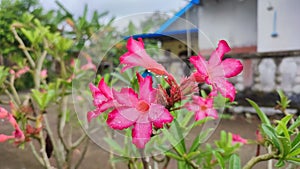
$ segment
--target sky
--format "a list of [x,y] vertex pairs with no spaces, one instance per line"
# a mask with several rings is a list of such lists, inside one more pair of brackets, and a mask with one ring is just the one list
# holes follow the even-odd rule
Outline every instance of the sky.
[[[82,13],[85,3],[88,4],[89,10],[91,12],[97,9],[100,13],[105,11],[109,11],[109,17],[115,16],[116,18],[125,17],[128,15],[133,15],[139,13],[159,11],[168,13],[173,12],[173,13],[179,10],[189,2],[186,0],[59,0],[70,12],[78,16]],[[52,9],[56,7],[55,0],[40,0],[45,8]]]

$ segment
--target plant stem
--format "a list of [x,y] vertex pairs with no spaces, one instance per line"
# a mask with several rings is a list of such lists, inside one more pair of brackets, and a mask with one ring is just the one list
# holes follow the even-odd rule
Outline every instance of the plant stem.
[[61,164],[62,162],[62,158],[61,160],[58,148],[57,143],[55,140],[56,140],[53,135],[52,130],[50,127],[47,117],[46,113],[45,115],[44,113],[43,117],[45,124],[46,129],[51,140],[53,147],[53,149],[55,154],[55,158],[57,162],[58,168],[62,168]]
[[[42,54],[38,59],[36,68],[34,72],[34,77],[35,89],[38,89],[40,86],[41,80],[40,76],[42,68],[43,63],[47,55],[47,51],[45,49]],[[45,46],[47,46],[46,43],[45,41]]]
[[14,96],[16,101],[18,105],[21,105],[21,101],[19,96],[17,92],[15,87],[14,86],[14,80],[15,80],[13,76],[11,76],[9,84],[11,90],[13,95]]
[[74,168],[77,169],[78,169],[80,165],[83,160],[84,157],[86,153],[88,148],[89,141],[90,140],[86,139],[88,137],[85,137],[85,143],[82,154],[81,154],[80,158],[76,164]]
[[42,166],[44,166],[45,165],[42,158],[39,156],[34,146],[32,141],[31,140],[30,145],[31,149],[35,157]]
[[39,141],[41,146],[41,150],[40,151],[42,155],[42,158],[44,162],[44,166],[46,169],[50,169],[53,167],[51,167],[49,159],[46,152],[46,144],[44,139],[43,132],[40,132],[39,135]]
[[147,158],[144,153],[144,149],[139,149],[141,155],[141,159],[143,164],[143,169],[149,169],[149,161],[145,158]]
[[20,45],[20,47],[27,58],[30,64],[31,68],[35,68],[35,63],[31,56],[26,48],[26,47],[23,41],[19,36],[14,26],[13,27],[12,25],[11,30],[14,35],[14,36],[19,43]]
[[258,162],[265,161],[272,159],[277,159],[278,157],[274,154],[276,153],[269,153],[271,154],[266,154],[255,157],[254,157],[249,161],[247,163],[243,168],[244,169],[251,169],[254,165],[258,163]]

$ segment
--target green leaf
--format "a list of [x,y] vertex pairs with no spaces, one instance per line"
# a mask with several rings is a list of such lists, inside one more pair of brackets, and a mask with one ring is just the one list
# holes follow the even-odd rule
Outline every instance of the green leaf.
[[115,72],[111,73],[112,76],[120,80],[128,85],[131,85],[129,80],[126,79],[121,75],[117,73],[113,73]]
[[198,151],[195,151],[188,153],[186,157],[188,160],[192,160],[199,157],[197,156],[202,152]]
[[43,103],[42,102],[42,97],[43,97],[41,92],[40,92],[37,90],[33,89],[32,92],[32,96],[33,98],[41,109]]
[[294,130],[298,127],[300,126],[300,117],[299,115],[293,124],[291,124],[291,125],[288,129],[289,131],[293,131]]
[[213,151],[213,153],[217,160],[220,167],[223,169],[225,168],[225,162],[223,158],[219,152],[215,151]]
[[249,99],[246,99],[255,110],[257,113],[262,122],[262,123],[266,124],[271,125],[271,124],[267,116],[266,115],[259,107],[255,102]]
[[207,138],[207,137],[211,132],[211,131],[215,130],[212,128],[210,128],[208,129],[204,131],[203,131],[197,135],[193,142],[191,147],[190,148],[189,152],[193,152],[197,150],[199,147],[202,142],[203,144],[203,140]]
[[290,157],[296,156],[300,154],[300,148],[298,149],[296,149],[288,154],[289,158]]
[[229,169],[241,169],[241,163],[240,158],[237,154],[233,154],[230,156],[229,163]]
[[124,154],[124,149],[122,148],[121,147],[116,141],[110,138],[106,137],[105,136],[104,140],[110,147],[111,148],[116,151],[116,152],[120,154]]
[[290,135],[287,128],[286,124],[284,124],[285,122],[284,123],[281,119],[280,121],[277,121],[278,125],[275,129],[278,134],[281,135],[283,133],[284,136],[290,140]]
[[267,135],[265,136],[269,137],[271,142],[274,146],[275,147],[280,151],[278,152],[282,152],[282,151],[281,147],[282,148],[280,144],[280,142],[276,133],[275,129],[271,126],[267,124],[262,124],[262,131]]
[[280,98],[280,103],[278,100],[277,103],[278,104],[284,109],[287,109],[285,108],[289,107],[289,103],[291,102],[288,98],[288,96],[287,98],[282,90],[278,90],[277,93],[278,93]]
[[165,129],[165,128],[161,130],[166,137],[167,137],[171,144],[179,154],[179,155],[183,155],[186,151],[185,142],[183,137],[183,133],[182,129],[179,124],[175,119],[172,123],[171,127],[169,129]]
[[165,152],[165,155],[169,157],[180,161],[184,161],[185,160],[181,157],[171,152]]
[[293,150],[300,148],[300,134],[298,134],[294,139],[291,145],[292,149],[291,147],[291,151],[295,151]]
[[276,162],[275,167],[279,168],[284,166],[285,164],[284,160],[280,159],[279,159],[277,163]]
[[282,149],[282,152],[281,153],[284,159],[290,152],[291,148],[291,144],[289,138],[279,136],[278,138],[279,138]]

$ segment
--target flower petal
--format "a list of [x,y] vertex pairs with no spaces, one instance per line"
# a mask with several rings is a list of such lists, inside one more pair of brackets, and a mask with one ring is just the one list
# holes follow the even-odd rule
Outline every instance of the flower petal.
[[236,92],[235,87],[229,82],[224,79],[226,78],[217,78],[219,79],[215,79],[215,85],[217,89],[222,95],[223,96],[230,99],[231,102],[234,101]]
[[196,111],[195,114],[195,120],[198,121],[203,119],[207,117],[205,113],[206,112],[200,111]]
[[216,110],[213,108],[209,108],[211,109],[207,109],[205,112],[205,113],[207,117],[211,117],[215,119],[219,118],[218,117],[218,114]]
[[196,82],[201,83],[205,82],[205,76],[201,74],[197,71],[197,72],[192,73],[190,76],[191,79]]
[[0,118],[3,119],[7,117],[8,115],[8,114],[7,110],[1,107],[0,108]]
[[144,44],[142,39],[140,38],[139,37],[138,41],[134,40],[134,38],[132,37],[130,37],[127,42],[126,48],[127,46],[128,51],[134,53],[134,52],[144,50]]
[[121,72],[123,72],[129,68],[137,66],[141,66],[143,61],[143,59],[138,55],[134,53],[130,52],[127,52],[121,56],[120,59],[120,64],[125,64],[126,66],[122,68]]
[[13,136],[9,136],[4,134],[0,134],[0,142],[4,142],[10,139],[13,139],[15,137]]
[[114,90],[107,86],[107,85],[104,80],[104,78],[102,78],[99,83],[98,86],[98,88],[102,93],[103,94],[108,98],[112,98],[113,94],[112,96],[112,90]]
[[129,127],[133,125],[136,121],[140,113],[135,109],[133,108],[117,108],[119,109],[115,109],[111,112],[108,115],[107,123],[111,128],[121,130]]
[[126,66],[122,68],[121,72],[123,72],[127,69],[132,67],[139,66],[143,67],[152,72],[161,75],[166,75],[168,74],[166,70],[162,65],[158,63],[147,54],[144,48],[144,45],[142,39],[139,39],[139,41],[134,40],[131,36],[127,42],[127,46],[128,52],[127,52],[123,55],[120,58],[120,62],[121,64],[125,64]]
[[92,119],[97,117],[102,113],[104,112],[102,111],[101,111],[98,109],[96,109],[96,110],[88,112],[87,114],[87,118],[88,122],[91,122]]
[[197,70],[199,74],[197,74],[198,77],[202,77],[201,76],[205,79],[208,75],[208,71],[207,73],[208,67],[207,68],[208,64],[206,60],[201,56],[191,56],[189,60],[190,60],[190,61],[194,66]]
[[152,126],[150,122],[148,123],[137,123],[135,124],[133,129],[132,130],[132,134],[133,140],[132,138],[132,143],[136,145],[137,148],[144,148],[146,144],[150,139],[152,132]]
[[223,58],[224,54],[230,51],[231,49],[225,40],[220,40],[218,44],[218,46],[214,52],[212,54],[208,62],[212,67],[217,65],[220,64]]
[[120,92],[114,91],[113,92],[113,96],[116,101],[121,105],[126,105],[131,107],[135,107],[136,103],[137,105],[138,100],[138,96],[134,91],[132,88],[122,88]]
[[139,86],[139,93],[140,97],[139,98],[148,102],[148,103],[152,103],[156,101],[157,99],[157,93],[155,89],[153,89],[152,84],[152,77],[150,76],[146,76],[144,79],[138,72],[136,75],[138,80]]
[[238,75],[243,69],[243,65],[242,64],[239,60],[230,58],[228,58],[221,62],[222,69],[223,69],[225,77],[228,78]]
[[242,138],[241,136],[236,134],[232,134],[232,144],[238,143],[247,144],[247,139]]
[[169,123],[171,123],[173,119],[173,117],[170,113],[164,106],[157,104],[151,104],[149,111],[149,120],[152,121],[154,126],[158,128],[162,128],[164,124]]

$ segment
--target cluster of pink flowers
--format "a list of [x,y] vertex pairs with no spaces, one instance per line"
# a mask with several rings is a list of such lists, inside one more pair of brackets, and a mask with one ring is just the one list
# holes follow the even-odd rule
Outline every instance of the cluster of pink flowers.
[[23,133],[15,119],[11,113],[7,112],[4,108],[0,107],[0,119],[2,119],[6,120],[11,124],[14,129],[14,130],[11,135],[1,134],[0,135],[0,142],[4,142],[11,139],[14,139],[15,143],[21,142],[24,141],[25,137]]
[[[123,88],[119,91],[109,87],[105,84],[104,79],[100,80],[98,87],[90,83],[90,89],[92,93],[94,106],[95,105],[96,109],[87,113],[87,117],[89,122],[94,118],[98,116],[105,111],[110,110],[107,120],[107,124],[113,129],[121,130],[133,126],[132,131],[132,142],[139,148],[144,148],[146,144],[150,139],[152,134],[153,129],[158,129],[164,127],[164,125],[172,122],[174,118],[169,111],[174,110],[174,104],[182,100],[191,98],[191,102],[186,103],[183,108],[195,113],[195,121],[200,120],[206,117],[218,118],[218,114],[213,105],[214,97],[219,92],[225,97],[232,101],[234,100],[236,91],[233,85],[225,79],[238,75],[242,71],[243,67],[240,61],[235,59],[223,59],[225,53],[229,52],[230,48],[224,39],[220,41],[217,48],[212,54],[208,62],[202,55],[190,57],[190,61],[197,70],[189,76],[185,78],[178,84],[175,79],[162,65],[158,63],[147,54],[144,48],[144,42],[140,39],[137,41],[130,37],[127,43],[128,51],[120,57],[120,63],[124,65],[121,72],[133,67],[140,66],[158,75],[163,75],[170,88],[166,89],[159,85],[155,89],[152,84],[152,77],[147,75],[144,79],[138,72],[136,75],[138,81],[139,89],[138,93],[131,88]],[[205,98],[198,95],[193,95],[198,90],[197,83],[206,83],[212,86],[212,92]],[[246,141],[235,135],[233,139],[244,143]],[[187,96],[192,95],[192,97]]]

